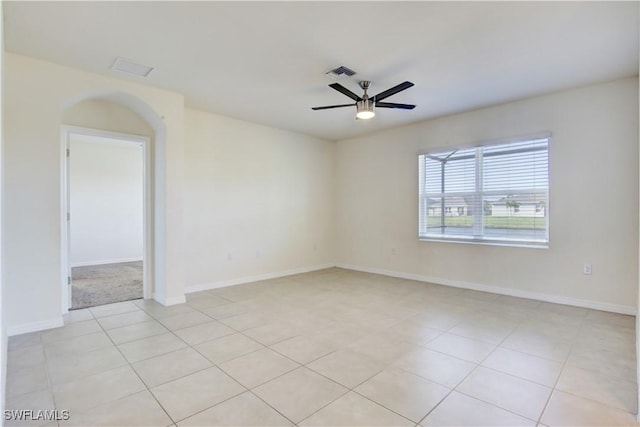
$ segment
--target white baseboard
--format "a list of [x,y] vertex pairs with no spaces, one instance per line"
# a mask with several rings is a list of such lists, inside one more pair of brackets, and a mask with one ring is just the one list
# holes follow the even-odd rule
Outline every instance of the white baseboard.
[[79,267],[97,265],[113,264],[118,263],[134,262],[143,261],[143,257],[136,257],[134,258],[124,258],[96,260],[94,261],[77,262],[77,263],[73,262],[70,264],[72,268],[75,267]]
[[17,325],[13,325],[7,326],[7,336],[11,336],[51,329],[64,326],[63,318],[61,316],[56,318],[40,321],[21,324]]
[[163,297],[158,295],[154,293],[152,296],[152,298],[164,306],[170,306],[179,304],[186,303],[186,299],[185,295],[168,298]]
[[335,263],[329,263],[320,265],[300,268],[271,273],[267,273],[253,276],[247,276],[239,278],[201,284],[192,285],[185,288],[185,293],[190,293],[207,290],[253,282],[283,277],[331,268],[336,267]]
[[432,283],[460,288],[475,290],[510,296],[561,304],[635,316],[638,311],[636,307],[613,304],[575,298],[502,287],[448,279],[409,273],[338,263],[336,267],[352,270],[365,272],[406,279]]

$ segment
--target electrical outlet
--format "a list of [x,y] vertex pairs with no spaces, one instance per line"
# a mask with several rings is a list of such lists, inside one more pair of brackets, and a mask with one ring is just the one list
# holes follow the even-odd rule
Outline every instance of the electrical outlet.
[[231,253],[228,253],[227,255],[227,259],[228,261],[232,261],[233,258]]
[[391,254],[394,255],[396,255],[396,249],[394,248],[391,249]]
[[583,269],[583,273],[586,275],[591,275],[592,273],[592,264],[590,263],[585,263]]

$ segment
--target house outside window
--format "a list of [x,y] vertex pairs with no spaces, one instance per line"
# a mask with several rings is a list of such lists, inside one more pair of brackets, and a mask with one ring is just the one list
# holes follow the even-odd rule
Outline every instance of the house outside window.
[[549,136],[544,136],[483,145],[469,148],[456,148],[425,153],[418,156],[419,164],[419,236],[421,240],[451,241],[539,246],[548,247],[549,237],[548,195],[549,191]]

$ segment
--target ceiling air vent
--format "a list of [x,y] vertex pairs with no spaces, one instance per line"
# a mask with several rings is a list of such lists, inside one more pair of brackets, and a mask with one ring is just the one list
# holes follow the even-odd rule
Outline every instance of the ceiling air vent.
[[136,63],[132,61],[119,57],[115,61],[111,67],[111,69],[122,72],[139,76],[146,77],[154,68],[152,67]]
[[352,70],[345,66],[339,66],[339,67],[332,69],[324,74],[328,75],[337,80],[342,78],[345,77],[350,77],[356,74],[356,72]]

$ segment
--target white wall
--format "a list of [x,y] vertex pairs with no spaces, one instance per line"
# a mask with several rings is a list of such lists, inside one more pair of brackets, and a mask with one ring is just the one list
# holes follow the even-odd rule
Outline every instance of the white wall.
[[[4,259],[2,251],[2,245],[0,244],[0,396],[5,396],[7,355],[7,321],[6,308],[7,304],[6,291],[6,286],[3,277],[2,265],[4,264]],[[3,7],[0,7],[0,243],[3,238],[2,203],[2,185],[3,167],[2,169],[4,146],[4,39],[3,16]],[[0,398],[0,413],[4,414],[4,398]]]
[[303,270],[333,264],[332,232],[333,210],[334,143],[299,134],[194,110],[186,110],[184,219],[186,236],[185,255],[186,282],[190,289],[200,289],[244,279]]
[[143,149],[140,143],[114,140],[86,135],[72,134],[69,143],[71,154],[68,161],[69,167],[70,211],[71,215],[70,230],[70,266],[92,265],[143,260]]
[[132,82],[90,73],[15,54],[5,53],[5,143],[3,195],[4,201],[4,258],[3,281],[6,287],[6,318],[12,334],[61,325],[62,297],[61,230],[62,220],[61,195],[61,159],[60,126],[63,122],[63,111],[83,99],[98,98],[122,103],[139,114],[154,130],[154,224],[155,230],[154,255],[156,262],[153,282],[155,299],[168,304],[184,301],[182,194],[183,175],[184,99],[182,95]]
[[[336,155],[337,187],[336,210],[337,259],[341,264],[363,269],[392,272],[454,285],[473,286],[526,296],[535,296],[636,313],[638,278],[638,78],[627,79],[529,99],[428,121],[367,136],[338,142]],[[417,241],[417,152],[426,150],[534,133],[551,130],[550,156],[550,249],[538,249]],[[593,263],[593,276],[582,275],[584,262]]]

